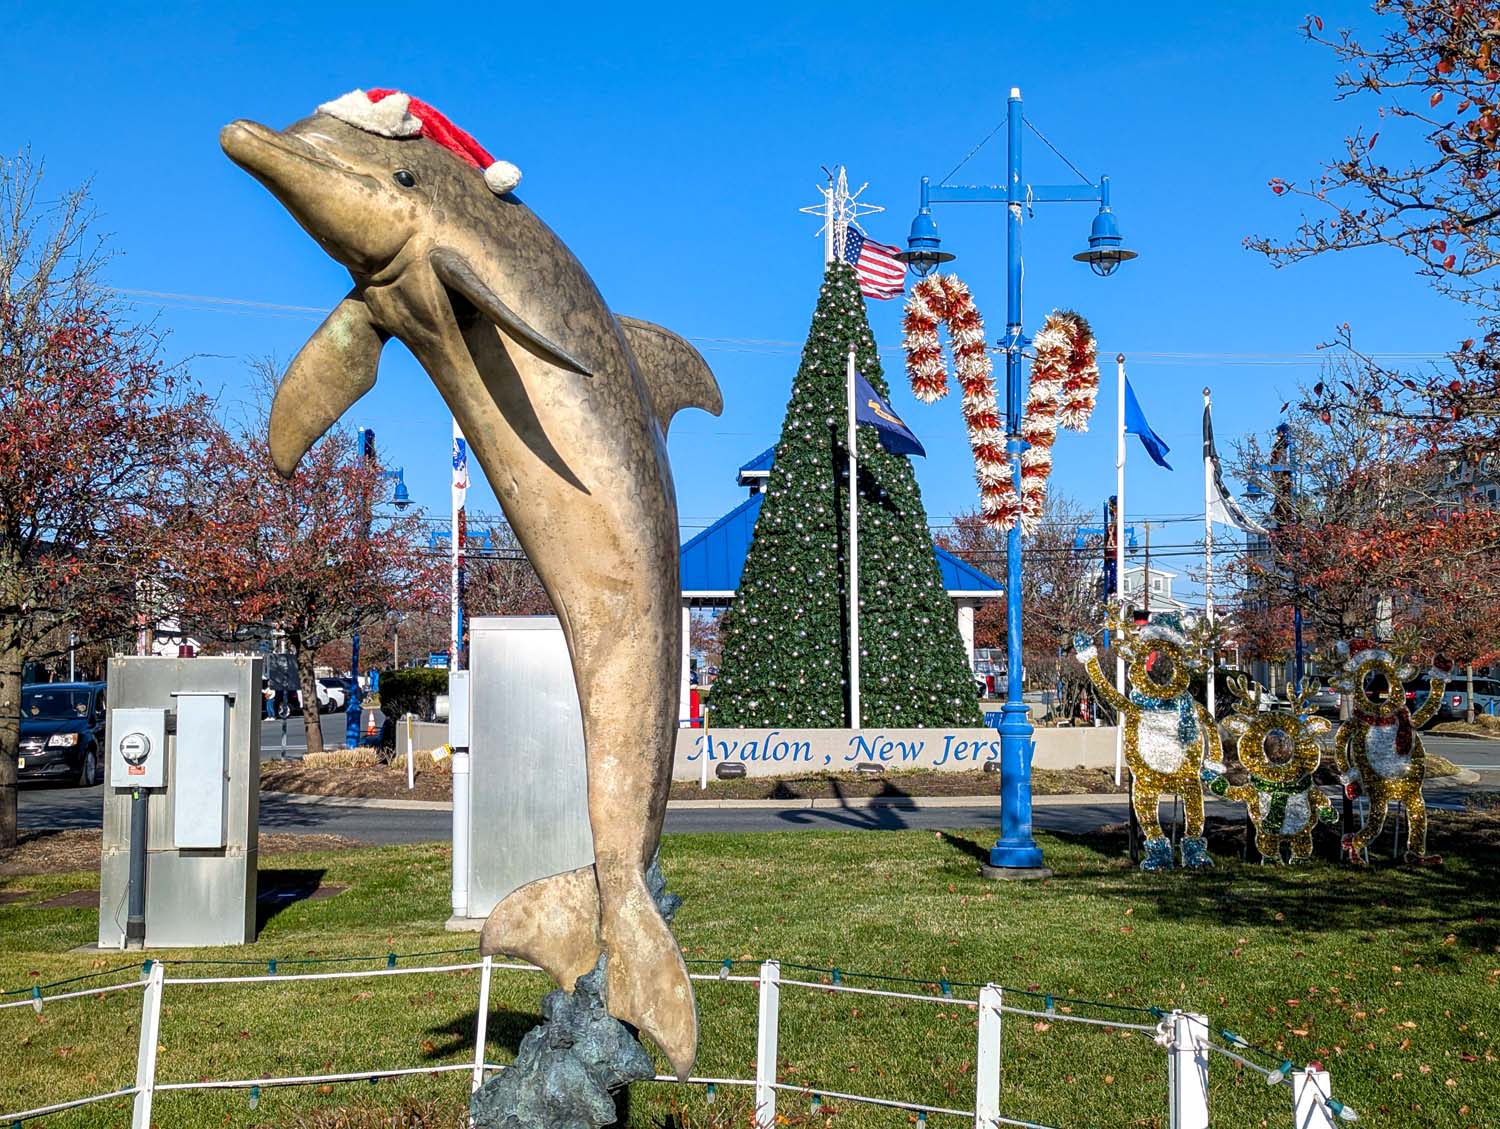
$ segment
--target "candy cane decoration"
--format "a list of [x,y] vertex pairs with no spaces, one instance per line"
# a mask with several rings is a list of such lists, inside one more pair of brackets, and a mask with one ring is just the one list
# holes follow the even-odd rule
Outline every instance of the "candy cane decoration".
[[1046,483],[1052,467],[1052,450],[1059,424],[1072,430],[1085,431],[1096,400],[1099,376],[1095,341],[1089,325],[1080,315],[1070,311],[1058,311],[1049,315],[1033,343],[1035,352],[1030,389],[1020,431],[1028,446],[1021,456],[1022,470],[1021,518],[1023,532],[1031,533],[1042,516],[1045,502]]
[[948,393],[947,373],[938,336],[939,321],[948,325],[957,376],[963,391],[963,410],[974,458],[983,518],[991,525],[1006,531],[1019,519],[1024,533],[1032,533],[1041,517],[1057,426],[1084,431],[1098,395],[1096,344],[1087,322],[1078,314],[1063,310],[1050,315],[1035,340],[1036,358],[1020,436],[1029,445],[1021,456],[1022,486],[1019,498],[1004,443],[982,321],[967,287],[954,276],[936,275],[915,284],[907,300],[904,322],[907,366],[915,396],[930,404]]
[[935,275],[916,283],[907,300],[904,322],[908,370],[917,399],[930,403],[948,394],[947,374],[937,330],[940,321],[948,325],[957,376],[963,393],[962,407],[972,449],[983,517],[996,528],[1008,529],[1020,514],[995,397],[991,361],[987,353],[983,321],[965,284],[951,275]]

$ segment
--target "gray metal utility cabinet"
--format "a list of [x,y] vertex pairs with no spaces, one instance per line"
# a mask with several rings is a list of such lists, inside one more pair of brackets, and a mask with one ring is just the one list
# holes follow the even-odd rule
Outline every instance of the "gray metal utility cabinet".
[[109,660],[103,841],[101,864],[99,939],[100,948],[122,948],[127,923],[132,797],[138,787],[146,798],[145,946],[208,946],[247,943],[255,939],[262,661],[257,657],[193,658],[118,657]]
[[[455,876],[455,887],[467,893],[448,924],[450,929],[478,929],[498,901],[528,882],[594,863],[587,804],[586,763],[579,701],[566,645],[557,617],[476,617],[470,621],[469,749],[471,764],[467,811],[455,820],[455,835],[465,835],[467,844],[455,844],[454,861],[466,871]],[[461,701],[454,708],[455,719],[464,713]]]

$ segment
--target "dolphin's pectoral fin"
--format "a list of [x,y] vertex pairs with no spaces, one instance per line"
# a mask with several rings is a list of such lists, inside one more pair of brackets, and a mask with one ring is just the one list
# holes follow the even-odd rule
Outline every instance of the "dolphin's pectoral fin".
[[680,1081],[688,1078],[696,1058],[698,1042],[698,1019],[692,985],[677,941],[661,916],[643,881],[633,884],[621,903],[607,910],[602,934],[608,957],[606,999],[608,1014],[637,1028],[662,1050]]
[[389,335],[375,325],[364,301],[353,291],[332,312],[294,358],[280,382],[270,411],[269,444],[274,464],[283,476],[290,477],[303,455],[375,382],[380,352]]
[[593,970],[603,949],[598,934],[599,899],[594,870],[592,865],[534,881],[512,892],[492,910],[480,934],[480,952],[486,955],[501,953],[523,958],[543,968],[557,984],[570,992],[578,978]]
[[429,254],[429,260],[436,275],[446,286],[462,295],[485,317],[505,333],[542,358],[558,366],[585,376],[593,376],[588,368],[522,318],[499,298],[463,255],[449,248],[436,246]]
[[713,374],[698,350],[678,335],[656,324],[620,315],[618,319],[628,343],[637,360],[639,371],[648,388],[664,435],[674,415],[683,408],[697,407],[717,417],[722,411],[722,395]]

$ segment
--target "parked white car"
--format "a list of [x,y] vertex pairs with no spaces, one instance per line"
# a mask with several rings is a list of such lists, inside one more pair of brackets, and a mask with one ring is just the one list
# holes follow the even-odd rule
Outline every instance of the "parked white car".
[[317,679],[319,706],[320,712],[336,712],[344,710],[347,704],[347,680],[335,677],[321,677]]

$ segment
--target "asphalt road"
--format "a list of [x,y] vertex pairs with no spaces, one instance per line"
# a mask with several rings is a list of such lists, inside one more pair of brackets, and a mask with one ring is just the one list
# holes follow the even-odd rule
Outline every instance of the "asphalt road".
[[[271,719],[262,721],[261,740],[261,756],[263,761],[281,757],[283,748],[283,725],[285,725],[285,754],[290,759],[300,759],[306,751],[306,735],[302,716],[296,715],[283,721]],[[321,730],[325,748],[340,749],[345,747],[346,715],[342,712],[321,714]]]
[[[913,809],[893,806],[834,808],[671,808],[665,826],[668,833],[745,832],[812,830],[931,830],[998,825],[998,802],[978,799],[969,806]],[[329,833],[371,843],[423,842],[448,839],[451,817],[447,811],[374,809],[343,805],[333,802],[268,795],[261,798],[260,826],[265,831]],[[25,785],[21,789],[18,818],[22,829],[99,827],[101,822],[102,786],[89,789]],[[1037,796],[1034,807],[1034,824],[1038,829],[1080,833],[1127,818],[1123,797],[1100,797],[1097,802],[1058,804]],[[1500,742],[1425,736],[1427,748],[1481,774],[1480,787],[1500,787]],[[1462,791],[1428,789],[1429,802],[1437,806],[1462,803]],[[300,737],[300,718],[288,721],[289,750],[294,725]],[[279,751],[280,722],[267,722],[273,727]]]
[[[998,824],[998,801],[978,800],[973,806],[911,809],[885,805],[871,808],[715,808],[669,809],[665,828],[668,833],[740,832],[814,830],[936,830]],[[445,840],[450,835],[451,815],[447,810],[398,810],[363,808],[307,799],[263,794],[260,807],[260,827],[263,831],[334,834],[365,842],[400,843]],[[86,789],[23,785],[20,798],[19,822],[22,829],[92,828],[101,826],[102,786]],[[1099,803],[1050,807],[1039,797],[1034,824],[1041,829],[1081,832],[1126,818],[1124,798],[1102,797]]]

